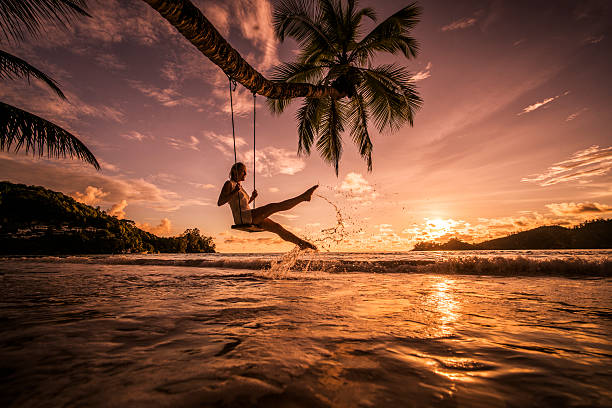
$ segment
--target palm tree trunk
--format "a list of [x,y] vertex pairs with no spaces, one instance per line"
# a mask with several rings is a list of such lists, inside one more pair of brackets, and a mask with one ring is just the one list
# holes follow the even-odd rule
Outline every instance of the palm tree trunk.
[[201,13],[199,9],[188,0],[143,0],[158,12],[201,52],[233,79],[240,83],[252,92],[274,99],[289,99],[299,97],[322,98],[328,96],[339,99],[347,95],[331,86],[319,86],[306,83],[294,83],[274,82],[267,79],[247,63],[241,56],[220,34],[208,19]]

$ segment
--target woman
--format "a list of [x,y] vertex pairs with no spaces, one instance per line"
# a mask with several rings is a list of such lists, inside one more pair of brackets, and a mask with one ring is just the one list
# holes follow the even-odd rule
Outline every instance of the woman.
[[268,204],[255,209],[250,209],[249,204],[259,195],[255,189],[250,198],[240,183],[245,180],[247,173],[246,167],[243,163],[239,162],[233,165],[230,171],[230,180],[226,181],[219,196],[217,203],[219,207],[229,202],[231,208],[235,224],[253,224],[257,225],[263,229],[277,234],[286,241],[294,243],[302,249],[312,249],[317,250],[316,246],[298,237],[284,228],[279,224],[267,218],[276,212],[289,210],[304,201],[310,201],[314,191],[318,185],[312,187],[300,195],[290,199],[281,202]]

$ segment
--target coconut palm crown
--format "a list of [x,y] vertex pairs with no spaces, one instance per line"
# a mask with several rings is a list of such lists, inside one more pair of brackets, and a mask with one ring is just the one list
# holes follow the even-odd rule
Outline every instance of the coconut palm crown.
[[[10,151],[12,147],[15,152],[24,149],[26,153],[31,152],[40,156],[47,152],[48,157],[75,157],[93,165],[98,171],[100,167],[95,157],[79,139],[64,129],[36,115],[0,101],[0,151]],[[79,16],[89,16],[85,9],[85,0],[28,0],[8,1],[0,0],[0,41],[18,43],[24,40],[27,34],[37,37],[44,31],[45,25],[51,22],[64,26],[73,18]],[[0,50],[0,80],[24,78],[29,81],[30,77],[39,79],[49,86],[61,99],[66,98],[54,80],[25,61],[7,52]]]
[[[285,82],[304,82],[335,87],[348,97],[339,99],[331,96],[320,98],[306,97],[295,115],[298,122],[298,154],[310,154],[314,142],[322,158],[334,166],[337,176],[339,163],[342,153],[342,134],[347,126],[353,141],[367,164],[369,172],[372,168],[372,142],[367,128],[372,119],[379,132],[397,130],[407,122],[412,126],[415,113],[422,101],[407,69],[398,64],[372,65],[379,53],[401,54],[408,59],[416,57],[419,47],[417,41],[407,34],[418,23],[421,10],[417,4],[413,3],[401,9],[383,21],[367,34],[359,39],[362,20],[366,18],[376,21],[375,11],[370,8],[358,8],[357,0],[278,0],[273,15],[274,30],[280,41],[290,37],[297,41],[300,50],[295,62],[281,64],[275,68],[272,79]],[[280,115],[293,99],[268,99],[268,105],[273,112]]]

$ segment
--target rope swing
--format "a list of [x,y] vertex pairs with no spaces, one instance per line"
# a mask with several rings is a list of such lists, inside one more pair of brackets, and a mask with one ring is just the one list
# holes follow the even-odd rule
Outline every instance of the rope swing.
[[[233,92],[235,92],[237,84],[235,80],[228,76],[230,97],[231,118],[234,154],[234,164],[237,164],[237,155],[236,144],[235,127],[233,105]],[[256,93],[253,91],[253,189],[256,190],[256,170],[255,172],[256,164]],[[238,200],[239,206],[240,220],[240,224],[236,224],[231,226],[232,229],[240,230],[248,232],[260,232],[264,231],[262,228],[255,224],[243,223],[242,216],[241,199]],[[255,200],[253,200],[253,209],[255,209]]]

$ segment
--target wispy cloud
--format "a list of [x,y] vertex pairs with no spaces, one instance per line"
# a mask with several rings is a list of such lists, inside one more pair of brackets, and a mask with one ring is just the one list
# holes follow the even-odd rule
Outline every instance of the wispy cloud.
[[523,182],[533,182],[543,186],[553,185],[558,183],[585,179],[606,174],[612,167],[612,147],[602,148],[596,145],[594,145],[586,149],[574,153],[570,159],[555,163],[543,173],[520,179]]
[[371,204],[374,199],[379,195],[374,188],[360,173],[350,172],[345,177],[337,189],[338,192],[346,197],[350,201],[357,201],[362,203],[365,205]]
[[547,98],[539,102],[537,102],[524,108],[523,111],[517,114],[518,116],[522,115],[526,113],[532,112],[542,107],[543,106],[548,104],[561,97],[569,94],[569,91],[565,91],[562,95],[557,95],[553,97]]
[[546,207],[550,209],[555,215],[563,216],[568,215],[584,214],[603,213],[612,212],[612,206],[595,202],[591,202],[579,203],[569,202],[571,203],[555,203],[547,204]]
[[579,115],[588,110],[587,108],[583,108],[578,111],[569,115],[566,119],[566,121],[571,121],[577,118]]
[[432,68],[432,64],[433,63],[429,62],[424,70],[420,71],[411,77],[412,82],[417,82],[428,78],[431,77],[430,69]]
[[143,94],[159,102],[163,106],[167,107],[188,106],[196,108],[200,110],[209,105],[211,103],[203,98],[185,96],[173,86],[165,88],[161,88],[145,84],[144,82],[133,80],[129,80],[128,83],[131,87],[139,91]]
[[191,183],[190,183],[190,184],[199,189],[205,190],[214,189],[219,187],[213,184]]
[[167,138],[167,143],[173,148],[179,150],[187,149],[199,151],[198,145],[200,144],[200,140],[194,136],[190,136],[187,140],[183,140],[171,137]]
[[467,17],[451,22],[450,24],[446,25],[441,28],[442,31],[451,31],[455,30],[468,28],[474,25],[478,20],[477,18],[473,17]]
[[[279,174],[289,175],[293,175],[301,171],[305,168],[305,161],[296,155],[296,153],[282,148],[268,146],[261,149],[257,149],[256,156],[256,170],[258,174],[268,178]],[[251,169],[253,160],[253,151],[248,151],[244,156],[244,163]]]
[[63,100],[58,98],[49,92],[48,88],[38,81],[32,81],[31,86],[26,83],[14,82],[10,83],[10,87],[6,81],[0,84],[0,93],[3,97],[3,100],[20,108],[25,109],[70,130],[70,123],[76,123],[84,117],[98,118],[113,121],[121,124],[125,118],[124,113],[114,107],[101,104],[89,104],[72,92],[64,90],[67,99]]
[[[226,135],[218,134],[214,132],[210,131],[204,131],[203,135],[213,147],[222,152],[225,156],[232,157],[234,156],[233,150],[234,146],[234,138],[230,135]],[[236,137],[235,141],[237,150],[247,145],[244,139],[240,137]]]
[[101,66],[108,69],[117,71],[119,70],[123,70],[127,69],[127,64],[121,61],[116,55],[109,53],[101,53],[94,56],[95,61]]
[[129,140],[135,140],[139,142],[141,142],[146,139],[151,138],[153,137],[146,135],[136,131],[130,131],[119,135],[122,137]]
[[584,41],[586,43],[592,44],[596,44],[602,41],[605,37],[604,35],[600,35],[596,36],[591,36],[587,37]]

